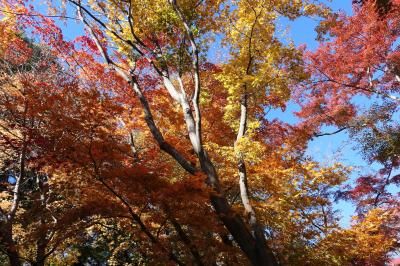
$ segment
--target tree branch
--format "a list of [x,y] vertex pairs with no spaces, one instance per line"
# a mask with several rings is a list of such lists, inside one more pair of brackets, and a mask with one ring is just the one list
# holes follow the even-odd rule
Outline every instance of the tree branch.
[[89,23],[85,19],[82,15],[81,8],[80,6],[77,6],[78,11],[81,19],[83,23],[87,26],[96,45],[103,58],[106,62],[108,66],[115,70],[119,75],[129,83],[130,83],[133,90],[139,99],[145,115],[145,120],[150,131],[154,138],[157,142],[160,148],[167,153],[172,157],[187,171],[192,174],[193,174],[198,170],[187,160],[170,144],[166,142],[160,131],[156,125],[148,102],[141,89],[136,79],[132,72],[130,77],[116,65],[112,59],[108,56],[107,52],[101,45],[97,37],[94,33]]
[[313,135],[313,137],[318,137],[325,136],[334,135],[343,131],[349,128],[350,127],[345,127],[341,128],[333,132],[325,133],[318,133],[314,132]]

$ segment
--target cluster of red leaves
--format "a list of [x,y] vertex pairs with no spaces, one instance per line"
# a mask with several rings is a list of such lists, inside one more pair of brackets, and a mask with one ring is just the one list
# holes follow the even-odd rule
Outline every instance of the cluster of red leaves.
[[305,58],[308,69],[312,76],[312,80],[299,90],[300,96],[298,101],[302,108],[296,115],[307,120],[306,126],[313,125],[311,130],[318,132],[319,126],[323,124],[343,127],[356,115],[358,107],[353,100],[355,96],[361,96],[370,97],[374,95],[386,97],[392,93],[398,92],[399,84],[393,72],[393,65],[398,59],[398,52],[396,42],[399,36],[398,29],[400,25],[399,9],[395,8],[382,20],[371,4],[367,4],[361,8],[356,9],[354,16],[347,16],[343,14],[331,17],[326,23],[330,29],[326,32],[331,36],[314,52],[307,53]]

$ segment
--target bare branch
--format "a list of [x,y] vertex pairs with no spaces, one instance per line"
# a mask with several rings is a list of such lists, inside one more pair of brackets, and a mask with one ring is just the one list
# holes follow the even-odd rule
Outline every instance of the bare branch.
[[333,132],[325,133],[313,133],[313,137],[318,137],[325,136],[334,135],[343,131],[349,128],[350,127],[345,127],[341,128]]
[[150,107],[146,98],[143,94],[141,89],[135,78],[132,78],[132,86],[141,103],[145,116],[145,120],[150,131],[162,150],[169,154],[172,157],[187,171],[192,174],[196,173],[198,170],[188,161],[171,145],[167,142],[165,140],[155,123],[152,115]]
[[180,238],[185,245],[190,251],[195,261],[196,265],[201,266],[205,265],[202,261],[202,259],[197,249],[185,232],[182,228],[181,226],[175,218],[171,216],[169,216],[169,221],[170,219],[171,223],[175,229],[175,230],[178,234]]
[[[8,221],[12,223],[12,221],[19,205],[20,199],[20,187],[21,183],[25,177],[25,166],[27,147],[27,138],[26,134],[24,134],[23,139],[23,143],[21,152],[20,156],[19,167],[19,174],[16,178],[16,181],[13,192],[13,199],[11,207],[8,216]],[[24,119],[23,124],[25,127],[26,119],[26,114],[28,109],[28,105],[26,101],[25,100],[24,109]]]
[[52,15],[34,14],[20,13],[12,12],[2,9],[0,9],[0,12],[14,15],[19,16],[37,17],[57,18],[58,18],[74,20],[79,20],[79,18],[67,16],[57,15]]

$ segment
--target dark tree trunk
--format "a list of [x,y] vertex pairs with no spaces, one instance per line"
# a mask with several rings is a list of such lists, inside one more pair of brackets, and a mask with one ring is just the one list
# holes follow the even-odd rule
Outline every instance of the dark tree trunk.
[[8,256],[9,260],[11,266],[20,266],[21,262],[19,256],[18,250],[13,240],[12,235],[12,225],[8,223],[2,223],[4,224],[0,224],[0,240],[4,243],[6,255]]
[[234,239],[249,259],[253,265],[268,266],[274,266],[278,264],[270,248],[266,246],[265,242],[259,241],[254,237],[249,229],[238,214],[234,213],[228,203],[225,197],[222,195],[217,175],[214,166],[203,149],[199,155],[200,162],[202,171],[208,176],[208,182],[215,192],[210,197],[211,202],[215,210],[225,226],[232,235]]

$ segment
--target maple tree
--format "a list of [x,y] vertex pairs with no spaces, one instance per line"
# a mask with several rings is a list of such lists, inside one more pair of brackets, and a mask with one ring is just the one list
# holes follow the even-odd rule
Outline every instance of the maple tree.
[[[393,0],[383,13],[383,2],[365,1],[362,6],[356,6],[354,16],[347,16],[343,14],[332,16],[321,25],[321,36],[324,40],[316,52],[308,54],[309,68],[312,75],[312,81],[300,89],[303,98],[299,101],[303,107],[298,115],[307,119],[303,126],[307,127],[307,131],[315,136],[326,135],[320,132],[323,125],[337,126],[338,130],[332,133],[348,130],[351,138],[358,142],[359,149],[368,162],[380,165],[380,171],[374,170],[367,174],[362,174],[356,180],[355,184],[344,186],[338,197],[354,202],[357,208],[357,219],[360,224],[371,222],[370,217],[387,219],[380,227],[382,238],[381,243],[387,241],[392,242],[393,247],[398,247],[398,210],[399,204],[397,191],[399,158],[398,147],[398,129],[399,81],[398,64],[399,48],[398,44],[399,32],[399,4]],[[385,251],[377,249],[376,257],[360,259],[356,263],[367,264],[378,264],[384,260]],[[360,99],[369,100],[367,108],[361,104]]]
[[[45,170],[47,162],[52,158],[53,162],[57,162],[54,152],[59,148],[57,142],[57,134],[62,133],[55,122],[69,117],[60,113],[59,106],[63,106],[65,113],[68,107],[68,100],[80,96],[74,92],[74,82],[60,71],[60,67],[53,56],[45,48],[34,45],[18,33],[16,28],[9,25],[4,25],[11,40],[3,45],[1,63],[2,85],[1,98],[1,167],[2,189],[1,213],[2,217],[0,226],[2,245],[12,264],[19,265],[23,259],[34,265],[44,265],[46,258],[57,252],[62,252],[59,248],[65,240],[74,235],[85,223],[78,220],[83,217],[84,201],[80,206],[63,198],[63,190],[57,188],[52,182],[49,169]],[[60,94],[63,90],[69,94]]]
[[[398,167],[398,125],[395,118],[398,107],[398,50],[395,45],[399,35],[399,16],[396,2],[382,15],[373,3],[368,1],[354,8],[354,15],[335,14],[318,1],[256,1],[190,0],[124,1],[66,1],[49,3],[51,15],[44,15],[21,1],[1,1],[2,19],[0,25],[1,95],[0,99],[1,183],[1,247],[12,265],[76,264],[223,265],[382,265],[397,248],[398,224],[398,198],[388,189],[400,180],[395,173]],[[364,175],[348,185],[352,169],[338,161],[331,164],[320,163],[306,155],[307,145],[315,137],[331,134],[321,132],[326,125],[339,127],[337,131],[349,130],[353,139],[364,144],[361,149],[368,160],[381,163],[384,168],[375,175]],[[278,37],[278,21],[283,17],[293,20],[303,16],[318,16],[324,18],[319,27],[320,47],[314,52],[310,52]],[[342,228],[333,203],[338,199],[350,200],[357,205],[357,215],[349,228]],[[292,126],[278,119],[268,119],[268,109],[285,109],[290,100],[300,104],[299,122]],[[55,18],[72,19],[82,24],[86,33],[67,41]],[[207,56],[215,42],[218,37],[228,58],[212,64]],[[364,111],[352,99],[361,96],[376,102]],[[35,40],[23,38],[23,32]]]

